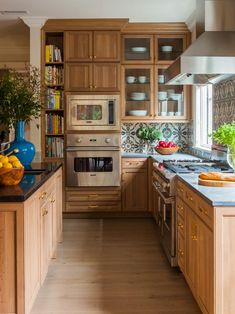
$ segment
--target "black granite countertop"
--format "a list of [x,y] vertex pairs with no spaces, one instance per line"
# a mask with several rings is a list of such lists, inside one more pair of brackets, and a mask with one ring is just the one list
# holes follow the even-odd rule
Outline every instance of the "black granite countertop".
[[[23,178],[19,184],[14,186],[0,186],[0,202],[22,202],[26,200],[54,174],[62,165],[61,163],[57,162],[55,163],[32,163],[30,168],[33,169],[44,169],[41,174],[34,174],[30,173],[24,174]],[[27,170],[30,170],[28,167]]]

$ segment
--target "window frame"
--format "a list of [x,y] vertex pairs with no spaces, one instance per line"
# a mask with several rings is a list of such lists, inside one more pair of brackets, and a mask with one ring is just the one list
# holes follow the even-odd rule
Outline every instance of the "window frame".
[[200,85],[195,87],[195,111],[194,118],[195,116],[194,135],[194,147],[197,148],[206,150],[211,152],[212,146],[212,138],[208,135],[212,133],[213,110],[213,85]]

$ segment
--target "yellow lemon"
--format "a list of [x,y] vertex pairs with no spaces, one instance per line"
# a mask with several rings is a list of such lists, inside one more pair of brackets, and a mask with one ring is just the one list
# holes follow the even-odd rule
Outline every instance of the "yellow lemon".
[[5,156],[0,154],[0,158],[4,157]]
[[7,164],[8,162],[8,157],[7,156],[3,156],[0,158],[0,162],[3,164]]
[[4,167],[3,166],[3,165],[0,161],[0,168]]
[[12,162],[12,166],[15,168],[22,168],[22,165],[19,160],[16,160]]
[[3,165],[3,169],[4,168],[10,169],[13,168],[12,164],[10,163],[4,163]]
[[18,158],[14,155],[12,155],[8,157],[8,161],[12,163],[15,161],[18,161]]

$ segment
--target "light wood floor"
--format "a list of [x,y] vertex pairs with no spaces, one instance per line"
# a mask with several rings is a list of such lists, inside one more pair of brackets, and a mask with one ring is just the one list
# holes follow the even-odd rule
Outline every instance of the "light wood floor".
[[156,226],[153,219],[68,219],[64,221],[64,242],[59,245],[57,259],[52,261],[47,278],[37,298],[31,314],[195,314],[200,312],[181,273],[175,269],[170,268],[158,242]]

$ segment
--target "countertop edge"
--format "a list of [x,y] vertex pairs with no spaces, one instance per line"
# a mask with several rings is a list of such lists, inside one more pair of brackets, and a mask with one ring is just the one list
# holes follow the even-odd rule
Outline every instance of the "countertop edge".
[[61,163],[56,163],[53,169],[44,174],[46,175],[42,177],[41,180],[27,192],[23,195],[0,195],[0,203],[20,203],[24,202],[31,196],[46,182],[55,174],[57,170],[63,166],[63,164]]
[[[233,207],[235,206],[235,202],[231,201],[214,201],[206,196],[202,191],[200,191],[194,187],[194,185],[190,183],[187,179],[180,175],[177,175],[177,181],[178,179],[180,180],[193,190],[193,191],[201,197],[210,205],[214,207]],[[232,187],[227,187],[230,188]]]

